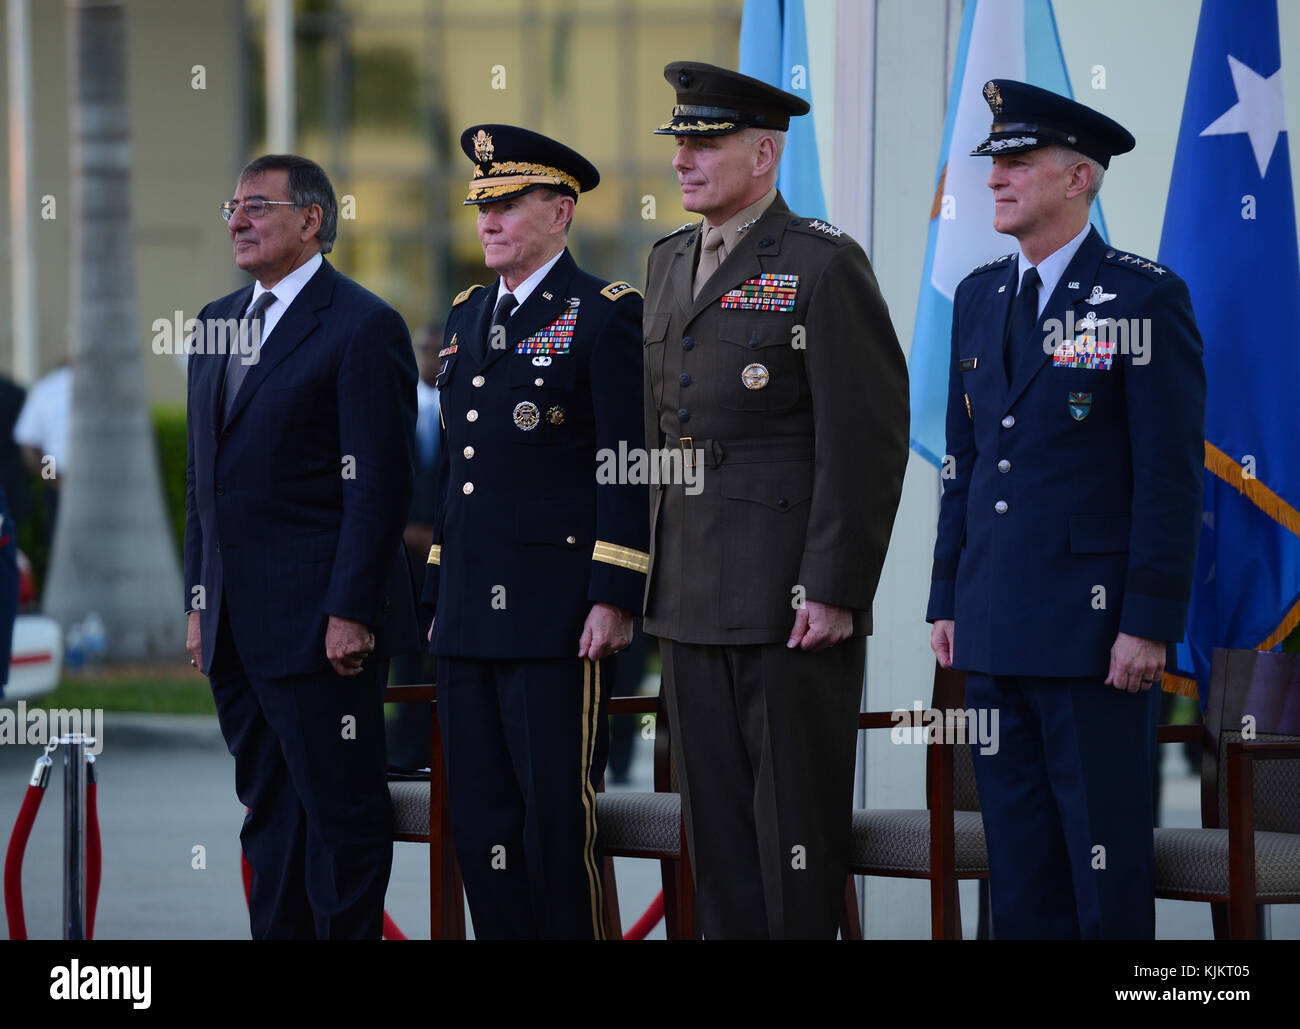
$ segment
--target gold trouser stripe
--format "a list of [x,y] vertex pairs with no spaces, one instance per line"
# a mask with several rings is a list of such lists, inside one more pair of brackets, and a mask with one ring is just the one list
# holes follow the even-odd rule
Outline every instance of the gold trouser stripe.
[[586,816],[585,824],[584,860],[589,881],[589,891],[592,909],[594,939],[605,940],[603,912],[603,887],[600,867],[595,854],[596,832],[596,795],[591,779],[597,735],[597,722],[600,710],[600,664],[583,658],[583,711],[582,744],[583,758],[580,769],[582,800]]
[[632,548],[597,540],[593,549],[592,560],[630,569],[645,575],[649,568],[649,554]]
[[441,549],[441,545],[435,545],[432,546],[428,557],[427,564],[434,565],[440,565]]

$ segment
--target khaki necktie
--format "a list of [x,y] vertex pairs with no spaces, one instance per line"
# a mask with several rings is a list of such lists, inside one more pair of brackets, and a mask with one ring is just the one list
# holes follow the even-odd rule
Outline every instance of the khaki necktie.
[[717,269],[722,259],[721,251],[723,240],[723,233],[720,227],[709,227],[705,234],[694,281],[693,297],[697,297],[711,276]]

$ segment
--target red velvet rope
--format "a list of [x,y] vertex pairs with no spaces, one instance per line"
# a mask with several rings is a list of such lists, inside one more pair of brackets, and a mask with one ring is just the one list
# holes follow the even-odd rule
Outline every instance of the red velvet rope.
[[27,842],[38,810],[45,793],[44,787],[29,785],[17,818],[6,856],[4,876],[4,893],[10,940],[26,940],[27,936],[24,913],[22,889],[22,867]]

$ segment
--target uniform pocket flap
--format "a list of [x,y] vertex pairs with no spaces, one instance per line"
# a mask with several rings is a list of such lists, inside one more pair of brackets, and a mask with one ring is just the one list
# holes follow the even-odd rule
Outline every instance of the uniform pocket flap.
[[555,389],[572,390],[576,379],[576,358],[571,354],[547,355],[533,355],[513,353],[508,357],[508,383],[511,388],[531,387],[539,389]]
[[1117,514],[1085,514],[1069,516],[1070,550],[1075,553],[1128,552],[1131,522],[1129,513]]
[[594,542],[594,498],[589,502],[526,502],[518,505],[516,516],[516,537],[520,542],[548,544],[577,551],[584,550],[589,552]]
[[647,344],[660,342],[665,338],[671,317],[670,313],[653,313],[644,318],[644,342]]
[[810,500],[812,491],[812,465],[801,465],[787,472],[774,473],[773,468],[760,465],[748,464],[741,469],[722,469],[721,494],[724,498],[754,502],[779,512],[789,511]]

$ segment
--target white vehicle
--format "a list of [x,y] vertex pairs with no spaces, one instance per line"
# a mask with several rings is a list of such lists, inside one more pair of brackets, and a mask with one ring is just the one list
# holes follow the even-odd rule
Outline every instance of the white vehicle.
[[35,611],[35,588],[28,561],[20,550],[18,558],[20,576],[19,610],[14,627],[9,679],[4,691],[3,703],[34,699],[52,692],[59,683],[63,658],[63,636],[61,627],[55,620]]

